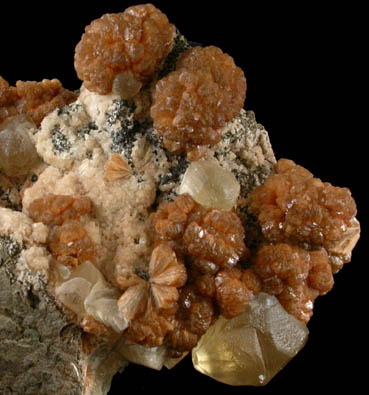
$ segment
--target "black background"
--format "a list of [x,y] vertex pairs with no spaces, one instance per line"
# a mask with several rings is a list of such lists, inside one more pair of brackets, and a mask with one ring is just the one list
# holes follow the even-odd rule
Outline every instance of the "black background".
[[[189,40],[219,47],[232,56],[245,73],[248,85],[245,108],[255,111],[257,120],[267,129],[276,157],[288,158],[309,169],[316,176],[337,186],[350,188],[358,206],[358,219],[362,222],[363,235],[353,254],[352,260],[335,277],[335,287],[329,294],[316,300],[313,317],[309,323],[310,336],[306,347],[265,387],[257,388],[229,387],[214,381],[194,370],[189,357],[171,371],[164,369],[160,372],[133,365],[114,378],[110,394],[130,393],[143,394],[155,392],[164,393],[184,391],[213,391],[230,394],[267,394],[281,391],[294,393],[298,391],[332,391],[350,387],[354,394],[365,383],[368,375],[364,367],[368,344],[366,274],[367,257],[364,248],[367,166],[366,141],[367,125],[363,116],[364,108],[359,95],[365,91],[362,69],[365,50],[362,23],[363,10],[341,5],[323,9],[321,5],[299,2],[297,6],[271,5],[261,2],[256,3],[229,1],[223,2],[153,1]],[[35,80],[58,78],[66,88],[73,90],[80,86],[73,67],[74,48],[81,36],[85,26],[106,12],[122,12],[127,6],[140,3],[123,1],[118,4],[103,0],[98,4],[80,6],[78,2],[49,2],[49,6],[41,6],[36,3],[22,8],[17,4],[0,10],[0,75],[12,84],[19,80]]]

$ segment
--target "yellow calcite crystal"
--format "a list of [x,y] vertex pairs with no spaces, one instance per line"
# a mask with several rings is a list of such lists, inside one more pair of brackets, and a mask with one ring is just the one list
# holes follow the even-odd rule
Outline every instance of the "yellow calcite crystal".
[[185,174],[179,190],[180,194],[188,193],[198,203],[204,206],[228,211],[232,209],[235,205],[240,192],[240,185],[232,172],[221,167],[216,160],[200,160],[190,164]]
[[267,384],[304,346],[308,337],[308,329],[304,324],[286,312],[275,297],[264,293],[259,293],[250,304],[246,311],[237,317],[228,320],[223,317],[219,318],[213,326],[203,335],[198,344],[192,351],[193,366],[200,372],[209,376],[218,381],[234,386],[247,385],[259,386]]
[[35,125],[30,118],[28,118],[23,115],[16,115],[6,120],[0,124],[0,171],[9,176],[18,176],[27,174],[30,170],[38,161],[38,155],[33,143],[28,135],[35,129]]

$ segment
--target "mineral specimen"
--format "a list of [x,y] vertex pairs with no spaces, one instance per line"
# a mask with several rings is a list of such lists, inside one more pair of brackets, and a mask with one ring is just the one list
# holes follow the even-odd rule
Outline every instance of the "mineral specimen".
[[170,52],[175,31],[174,25],[169,24],[167,17],[159,10],[150,4],[128,7],[123,13],[103,15],[100,19],[95,20],[87,27],[83,36],[76,48],[75,59],[75,67],[78,76],[89,90],[103,95],[111,92],[115,83],[118,91],[124,99],[133,97],[149,79]]
[[[17,82],[14,88],[0,77],[0,297],[0,340],[0,393],[107,394],[112,376],[129,361],[159,370],[164,366],[171,368],[193,349],[194,367],[220,381],[233,385],[265,385],[305,344],[307,333],[306,324],[312,315],[314,300],[333,288],[333,276],[349,259],[360,232],[355,203],[347,188],[336,188],[313,177],[310,172],[288,160],[275,161],[268,136],[251,111],[242,110],[246,91],[246,79],[231,57],[215,47],[191,46],[160,11],[149,4],[131,7],[119,14],[108,14],[90,23],[76,49],[75,66],[82,85],[77,94],[64,90],[59,81]],[[53,386],[62,371],[66,383]]]
[[201,372],[221,382],[231,385],[251,385],[258,386],[267,384],[298,352],[305,344],[309,333],[307,327],[289,314],[282,308],[275,297],[261,292],[249,305],[246,311],[237,317],[228,320],[220,317],[201,338],[198,344],[192,351],[192,356],[194,367]]

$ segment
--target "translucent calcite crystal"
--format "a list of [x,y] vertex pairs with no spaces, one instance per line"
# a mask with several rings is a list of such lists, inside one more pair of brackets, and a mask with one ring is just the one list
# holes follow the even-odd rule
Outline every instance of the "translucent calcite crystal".
[[301,349],[305,345],[308,335],[307,327],[284,310],[275,297],[264,293],[259,293],[250,304],[244,313],[230,320],[220,317],[212,327],[203,335],[198,344],[192,351],[193,366],[199,371],[221,382],[231,385],[251,385],[258,386],[267,384]]
[[122,332],[127,326],[127,322],[118,309],[117,301],[120,294],[118,290],[107,284],[99,270],[91,262],[87,261],[76,268],[72,270],[62,265],[55,263],[58,284],[55,290],[57,298],[68,308],[78,315],[80,319],[89,316],[118,332]]
[[9,118],[0,124],[0,169],[6,176],[20,176],[28,173],[31,168],[38,160],[37,152],[33,143],[28,133],[36,128],[32,120],[23,115],[17,115]]
[[240,186],[235,176],[229,171],[222,168],[215,160],[203,160],[192,162],[188,168],[185,174],[179,190],[180,194],[188,193],[198,203],[204,206],[228,211],[232,209],[235,205],[240,192]]
[[167,350],[165,346],[153,347],[148,347],[130,342],[129,340],[122,338],[122,342],[118,345],[117,350],[121,356],[129,362],[138,364],[157,370],[161,370],[167,358]]

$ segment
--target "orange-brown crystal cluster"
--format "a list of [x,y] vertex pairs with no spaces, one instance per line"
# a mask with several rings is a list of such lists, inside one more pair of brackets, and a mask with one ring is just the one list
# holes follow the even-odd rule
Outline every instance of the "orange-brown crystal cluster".
[[300,247],[283,243],[278,243],[274,245],[263,245],[257,252],[253,269],[262,281],[262,289],[263,291],[276,296],[287,312],[293,315],[302,322],[308,322],[313,313],[313,304],[317,296],[326,294],[332,288],[334,283],[332,271],[327,252],[323,249],[312,251],[307,251]]
[[330,254],[335,255],[335,246],[348,236],[344,233],[352,226],[356,212],[356,205],[348,189],[335,187],[316,178],[306,169],[297,165],[291,160],[281,159],[276,164],[274,174],[267,178],[264,184],[255,188],[251,195],[251,208],[258,216],[265,244],[258,249],[251,269],[260,279],[263,291],[277,296],[282,306],[291,314],[303,322],[308,322],[313,313],[313,304],[317,296],[326,294],[333,286],[333,274],[338,270],[330,262]]
[[269,177],[262,186],[256,187],[252,194],[251,208],[257,215],[264,236],[267,241],[274,242],[306,243],[314,248],[323,247],[329,251],[343,236],[356,214],[356,205],[348,188],[335,187],[316,178],[307,170],[290,160],[280,159],[275,167],[275,174]]
[[170,317],[175,313],[179,296],[178,288],[183,287],[187,280],[186,268],[182,262],[178,260],[176,255],[169,245],[164,244],[160,244],[153,250],[148,270],[139,270],[127,262],[122,262],[122,269],[117,280],[122,290],[125,291],[118,303],[119,308],[126,318],[130,320],[130,325],[126,333],[126,337],[130,340],[136,343],[143,343],[149,346],[158,346],[162,343],[166,334],[174,328],[170,321]]
[[48,240],[48,246],[50,251],[57,261],[65,266],[74,267],[87,260],[93,262],[95,258],[95,249],[94,244],[79,220],[81,216],[88,214],[92,210],[92,205],[90,199],[86,197],[76,198],[65,195],[57,195],[49,194],[44,197],[33,201],[29,207],[29,216],[36,222],[40,222],[50,226],[50,232]]
[[204,207],[197,203],[187,194],[183,194],[178,196],[173,202],[161,204],[156,212],[152,217],[152,222],[156,232],[156,243],[164,242],[170,244],[179,256],[190,256],[194,265],[199,266],[200,269],[205,272],[209,270],[217,272],[221,269],[231,269],[237,264],[239,260],[247,257],[249,252],[244,243],[244,231],[240,218],[232,211],[226,211]]
[[205,332],[220,313],[226,317],[231,318],[243,312],[253,296],[253,292],[260,290],[260,281],[254,273],[250,274],[242,272],[239,262],[247,258],[250,253],[244,243],[244,231],[241,221],[234,212],[207,208],[197,204],[189,195],[185,194],[177,197],[173,202],[161,204],[158,209],[152,216],[152,221],[155,231],[155,244],[161,248],[165,246],[175,253],[176,259],[185,263],[188,275],[186,286],[179,288],[179,298],[176,297],[176,304],[170,316],[165,319],[172,325],[165,336],[169,347],[177,351],[191,350],[196,344],[200,336]]
[[0,77],[0,123],[6,119],[17,114],[24,114],[30,116],[38,127],[40,125],[44,117],[56,108],[60,108],[78,99],[76,94],[63,88],[61,84],[57,79],[49,80],[45,79],[41,82],[29,81],[17,81],[16,87],[11,87],[4,79]]
[[5,81],[0,75],[0,124],[6,119],[10,117],[18,114],[15,104],[18,98],[16,92],[16,88],[10,87],[7,81]]
[[76,48],[75,57],[75,67],[78,76],[89,90],[101,94],[109,94],[112,90],[114,80],[123,85],[127,91],[131,91],[133,96],[140,88],[154,73],[160,64],[170,52],[175,31],[174,26],[169,23],[165,15],[151,4],[147,4],[129,7],[122,13],[104,15],[99,19],[93,21],[90,25],[86,27],[85,32]]
[[156,84],[153,96],[153,105],[151,109],[151,115],[153,119],[155,128],[162,134],[165,146],[171,151],[177,152],[194,150],[197,146],[214,145],[219,142],[221,135],[220,129],[240,112],[244,104],[246,93],[246,81],[243,71],[235,65],[233,59],[218,48],[213,46],[203,48],[197,47],[188,50],[181,55],[177,63],[177,69],[162,79]]

